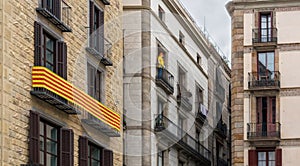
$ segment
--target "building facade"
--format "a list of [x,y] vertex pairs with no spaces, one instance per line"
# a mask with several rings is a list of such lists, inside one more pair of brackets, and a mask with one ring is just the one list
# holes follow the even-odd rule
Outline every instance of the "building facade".
[[122,14],[122,2],[118,0],[72,0],[68,1],[60,0],[28,0],[24,1],[9,0],[0,2],[1,28],[1,52],[0,56],[1,82],[0,149],[0,165],[35,165],[56,166],[78,165],[82,166],[91,165],[123,166],[122,153],[123,149],[122,140],[122,130],[121,117],[123,109],[122,92],[122,34],[122,22],[120,18]]
[[[229,69],[203,33],[197,26],[183,6],[176,0],[132,0],[123,2],[124,50],[123,69],[124,75],[124,124],[126,124],[124,134],[124,164],[128,166],[157,166],[168,165],[172,166],[227,165],[229,156],[227,150],[229,121],[228,106],[229,80],[230,76],[228,72]],[[217,104],[215,98],[216,94],[220,97]],[[216,115],[217,109],[218,104],[218,115]]]
[[286,166],[299,165],[300,161],[298,157],[300,148],[298,126],[299,126],[298,113],[296,107],[296,103],[300,101],[299,90],[300,81],[296,73],[298,64],[300,47],[300,37],[298,32],[300,25],[296,20],[300,15],[300,2],[295,0],[262,1],[250,0],[233,0],[227,4],[227,9],[231,16],[232,20],[232,128],[232,161],[235,166],[241,165],[250,166],[274,165],[278,166],[282,165]]

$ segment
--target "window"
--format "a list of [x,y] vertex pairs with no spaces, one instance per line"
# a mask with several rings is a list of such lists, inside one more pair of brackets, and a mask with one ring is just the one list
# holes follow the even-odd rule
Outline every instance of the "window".
[[165,12],[161,7],[160,5],[158,9],[159,15],[159,19],[164,22],[165,20]]
[[74,142],[73,140],[74,136],[73,131],[69,129],[65,129],[46,118],[41,117],[39,113],[30,110],[30,129],[29,133],[30,137],[29,146],[29,153],[30,161],[35,165],[49,166],[64,165],[73,165]]
[[95,2],[90,1],[90,44],[89,44],[91,49],[92,47],[96,52],[102,56],[104,56],[104,14],[103,10],[97,7],[94,3]]
[[276,133],[274,133],[276,130],[276,97],[258,97],[256,98],[257,102],[257,123],[256,125],[257,133],[261,135],[262,136],[266,136],[271,135]]
[[46,9],[51,13],[57,17],[59,19],[60,19],[61,11],[61,0],[41,0],[42,6],[42,7]]
[[260,52],[262,53],[258,53],[258,68],[259,80],[270,79],[274,79],[275,75],[274,73],[275,67],[275,61],[274,52]]
[[158,148],[157,159],[157,166],[164,166],[164,151],[163,151],[159,149]]
[[275,166],[275,151],[266,151],[268,152],[264,151],[266,152],[258,152],[258,166]]
[[88,75],[87,73],[88,79],[87,77],[88,83],[88,94],[94,98],[99,101],[101,101],[102,97],[102,72],[96,69],[95,67],[88,63],[87,67],[88,71],[87,69]]
[[272,39],[272,26],[271,13],[260,13],[260,28],[259,26],[260,32],[260,38],[261,42],[270,42]]
[[202,62],[201,56],[197,53],[197,64],[201,66]]
[[167,53],[168,53],[166,49],[167,48],[164,48],[162,44],[158,43],[157,46],[157,55],[158,57],[161,52],[163,55],[164,66],[166,69],[167,65]]
[[65,42],[61,41],[60,41],[56,38],[40,24],[37,22],[35,22],[35,53],[35,57],[34,64],[37,66],[42,66],[46,67],[50,70],[57,74],[66,79],[67,77],[67,46]]
[[178,130],[179,136],[181,139],[183,137],[185,133],[184,134],[185,129],[184,131],[185,127],[184,129],[184,123],[185,121],[183,117],[179,116],[178,117],[178,122],[179,130],[178,128],[179,132]]
[[183,46],[185,43],[185,37],[181,31],[179,33],[179,44],[180,42]]
[[178,162],[178,166],[184,166],[185,165],[183,161],[179,160]]
[[80,136],[79,139],[79,166],[88,166],[86,165],[93,166],[113,166],[113,153],[111,150],[105,149],[100,146],[96,145],[93,141],[89,140],[88,138],[84,136]]
[[186,90],[187,83],[186,80],[186,70],[185,72],[180,66],[178,70],[179,70],[179,81],[178,79],[180,88],[182,91]]
[[162,99],[158,97],[158,109],[157,113],[159,114],[163,114],[164,110],[164,107],[165,103]]
[[[201,88],[197,86],[196,87],[196,109],[197,111],[201,111],[201,104],[203,104],[203,92]],[[203,113],[204,113],[205,116],[206,114],[206,113],[202,112]]]

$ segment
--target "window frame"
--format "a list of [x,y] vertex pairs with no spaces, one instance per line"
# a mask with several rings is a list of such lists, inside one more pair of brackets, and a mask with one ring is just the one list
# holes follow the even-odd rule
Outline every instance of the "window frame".
[[[91,62],[88,62],[87,65],[87,93],[92,97],[98,101],[103,103],[104,101],[104,70],[98,67],[97,69]],[[97,96],[97,91],[99,91],[99,93]],[[90,70],[92,70],[91,74],[90,71]],[[92,77],[92,78],[90,77],[91,75]],[[96,87],[99,86],[99,88]],[[98,77],[98,81],[97,79]]]
[[157,166],[164,166],[164,152],[166,151],[162,151],[162,150],[158,148],[157,157]]
[[[272,12],[260,12],[259,15],[259,38],[261,42],[269,42],[271,41],[273,36],[272,32],[273,24],[273,16]],[[262,25],[262,17],[263,17],[266,16],[266,27],[263,28]],[[267,33],[266,38],[267,39],[263,38],[266,36],[262,36],[263,29],[264,31],[265,29]]]
[[[41,0],[42,6],[44,8],[47,10],[60,20],[61,18],[61,0]],[[52,10],[50,7],[49,9],[48,2],[51,1],[52,3]]]
[[[99,166],[101,166],[103,158],[103,150],[104,148],[93,143],[94,142],[88,141],[88,152],[89,150],[88,155],[88,165],[92,165],[93,161],[92,163],[93,160],[97,162],[98,164],[99,162]],[[92,148],[94,148],[98,150],[99,150],[99,160],[96,159],[91,156],[92,152]]]
[[165,22],[165,12],[159,4],[158,9],[158,13],[159,19],[163,22]]
[[265,51],[263,52],[257,52],[257,71],[258,77],[256,77],[260,80],[261,80],[260,73],[264,73],[266,74],[261,76],[267,76],[267,72],[260,72],[260,55],[263,56],[264,56],[265,62],[266,63],[262,65],[265,65],[266,69],[266,71],[269,70],[268,67],[268,56],[271,52],[273,56],[273,63],[272,61],[273,66],[273,70],[270,72],[272,72],[276,71],[275,66],[275,51]]
[[[266,165],[264,166],[269,166],[269,160],[270,162],[269,157],[269,152],[273,152],[274,154],[274,160],[270,160],[274,162],[274,165],[276,165],[276,153],[275,149],[258,149],[257,151],[256,149],[257,157],[257,166],[259,166],[259,161],[263,161]],[[264,160],[259,160],[259,153],[263,153],[261,152],[265,153],[266,157],[266,159]]]
[[184,34],[180,31],[179,32],[179,36],[178,40],[180,44],[185,45],[185,38]]

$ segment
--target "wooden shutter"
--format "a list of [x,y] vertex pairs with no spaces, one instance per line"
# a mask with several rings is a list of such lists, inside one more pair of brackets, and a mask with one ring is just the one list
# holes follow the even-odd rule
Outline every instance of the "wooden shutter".
[[88,73],[88,81],[87,79],[88,85],[88,94],[93,97],[95,96],[94,94],[95,86],[94,88],[95,84],[94,86],[95,82],[95,69],[92,65],[88,64],[87,66],[88,70],[87,73],[88,71],[87,75]]
[[95,85],[96,83],[95,89],[96,87],[95,94],[96,92],[95,97],[99,102],[101,98],[101,72],[99,71],[96,72]]
[[43,30],[42,25],[35,21],[34,24],[34,65],[37,66],[43,66],[42,60],[43,54],[42,44],[43,36]]
[[90,29],[89,27],[90,31],[90,34],[92,34],[94,29],[93,30],[94,26],[93,28],[94,18],[94,2],[90,1],[89,11],[90,10],[89,12],[90,16],[90,21],[89,19],[90,23]]
[[257,154],[256,150],[248,150],[248,162],[249,166],[257,166],[258,162],[257,158]]
[[53,3],[54,3],[53,6],[54,10],[53,8],[53,14],[59,19],[61,19],[61,0],[54,0]]
[[40,129],[39,125],[40,119],[39,114],[33,111],[30,111],[29,126],[30,127],[29,132],[29,153],[30,163],[33,164],[39,164],[39,149],[40,151],[39,139]]
[[275,158],[276,162],[276,166],[282,166],[282,149],[276,149],[276,153],[275,151],[276,155],[276,160]]
[[113,166],[113,152],[109,150],[105,149],[103,149],[103,158],[102,162],[103,160],[102,166]]
[[98,28],[100,40],[99,38],[99,51],[102,56],[104,56],[104,41],[105,43],[104,38],[104,12],[101,10],[99,10],[99,26]]
[[80,136],[79,139],[79,166],[87,166],[88,164],[88,139],[85,137]]
[[58,41],[58,54],[56,58],[57,59],[56,62],[56,70],[57,74],[64,78],[65,79],[67,79],[67,46],[65,42],[60,41],[59,43]]
[[73,166],[74,164],[74,135],[73,130],[69,129],[61,129],[61,140],[60,138],[61,144],[61,156],[60,154],[61,160],[61,165],[66,166]]

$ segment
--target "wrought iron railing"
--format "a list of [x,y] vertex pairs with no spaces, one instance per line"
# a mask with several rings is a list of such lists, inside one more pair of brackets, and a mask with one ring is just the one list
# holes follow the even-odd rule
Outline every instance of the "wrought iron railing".
[[253,43],[262,43],[273,42],[277,42],[277,29],[275,28],[259,28],[257,29],[253,29],[253,40],[252,38]]
[[162,114],[158,114],[155,120],[155,132],[166,132],[170,134],[172,134],[173,138],[177,139],[179,143],[183,143],[186,146],[190,147],[194,151],[201,155],[206,159],[210,161],[211,161],[211,152],[205,147],[197,140],[190,135],[180,127],[178,126],[173,122]]
[[158,85],[166,91],[167,93],[172,94],[174,91],[174,77],[167,69],[163,68],[157,67],[156,84]]
[[279,122],[276,122],[272,123],[248,123],[247,126],[247,137],[248,139],[263,138],[280,138],[280,135],[281,125]]
[[217,124],[216,129],[217,133],[221,134],[219,135],[222,136],[224,138],[228,137],[227,136],[227,125],[222,121],[224,120],[219,120]]
[[70,32],[72,31],[70,26],[71,22],[71,8],[64,0],[60,0],[58,4],[56,3],[51,4],[51,5],[46,2],[46,0],[39,0],[38,7],[37,9],[36,7],[36,11],[45,17],[52,23],[57,27],[64,32]]
[[198,109],[196,113],[196,121],[198,119],[199,120],[203,123],[204,122],[206,118],[208,113],[208,109],[202,104],[199,104],[198,107]]
[[218,157],[217,162],[217,166],[228,166],[228,162],[223,159]]
[[271,87],[280,88],[280,78],[281,76],[279,71],[268,71],[264,72],[249,72],[248,74],[249,78],[248,85],[249,88],[268,87]]

